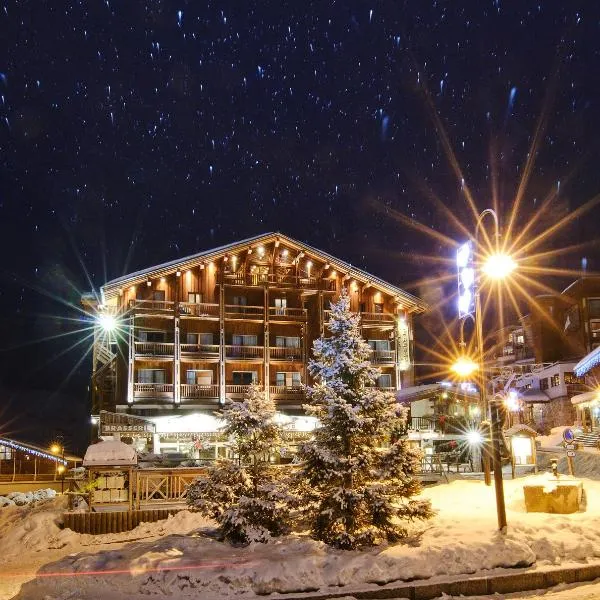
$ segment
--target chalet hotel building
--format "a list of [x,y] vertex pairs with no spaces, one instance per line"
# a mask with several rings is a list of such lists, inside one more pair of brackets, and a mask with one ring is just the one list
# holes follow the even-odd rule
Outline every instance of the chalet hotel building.
[[351,299],[351,309],[361,314],[362,335],[372,347],[372,362],[382,370],[376,385],[392,392],[413,384],[412,317],[426,308],[421,300],[378,278],[324,252],[279,233],[268,233],[129,274],[105,283],[99,297],[88,293],[81,299],[86,310],[96,318],[91,386],[93,435],[108,439],[121,439],[141,450],[164,453],[186,453],[196,458],[218,453],[215,433],[219,425],[213,414],[226,398],[242,399],[250,383],[255,382],[275,401],[282,422],[299,435],[315,426],[302,410],[305,397],[302,385],[311,382],[307,369],[313,341],[327,330],[330,303],[346,287]]

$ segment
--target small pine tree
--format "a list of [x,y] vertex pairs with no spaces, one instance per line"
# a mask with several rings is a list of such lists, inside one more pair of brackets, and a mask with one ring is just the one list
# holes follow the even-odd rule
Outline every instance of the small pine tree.
[[188,502],[218,523],[222,538],[234,543],[248,543],[252,541],[264,541],[287,532],[288,514],[285,503],[287,496],[278,469],[271,464],[269,457],[281,447],[281,428],[274,422],[275,406],[256,385],[252,385],[244,402],[229,402],[216,414],[226,422],[222,432],[229,440],[234,456],[234,460],[221,460],[208,470],[207,476],[196,480],[188,489]]
[[397,433],[404,430],[407,410],[398,405],[393,395],[372,387],[380,371],[370,365],[370,346],[361,338],[359,316],[349,312],[349,296],[344,291],[339,300],[331,305],[330,331],[332,337],[315,340],[309,370],[316,383],[306,391],[311,404],[304,406],[308,413],[317,417],[321,425],[316,431],[313,441],[304,445],[299,452],[302,463],[298,477],[298,489],[303,501],[304,512],[310,524],[313,537],[337,548],[352,549],[399,540],[406,535],[405,520],[430,518],[433,514],[429,502],[412,499],[421,489],[420,482],[412,476],[420,466],[420,451],[410,448],[405,440],[397,439]]

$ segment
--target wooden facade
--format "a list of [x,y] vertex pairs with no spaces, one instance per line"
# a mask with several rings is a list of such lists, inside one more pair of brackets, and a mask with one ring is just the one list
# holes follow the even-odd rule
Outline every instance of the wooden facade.
[[242,398],[251,381],[258,383],[283,411],[300,411],[305,398],[301,386],[310,382],[307,366],[313,341],[326,331],[330,304],[346,287],[351,299],[351,309],[361,315],[363,336],[373,345],[373,361],[383,371],[379,386],[395,390],[413,383],[412,317],[426,306],[416,297],[342,261],[281,234],[265,234],[116,279],[103,285],[100,299],[87,294],[82,300],[84,306],[98,316],[110,316],[116,318],[116,328],[111,331],[96,326],[92,382],[94,416],[104,410],[148,417],[185,412],[213,410],[227,398]]

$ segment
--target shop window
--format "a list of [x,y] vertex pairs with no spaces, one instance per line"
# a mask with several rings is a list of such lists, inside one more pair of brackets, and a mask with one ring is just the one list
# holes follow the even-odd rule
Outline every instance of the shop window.
[[564,378],[565,384],[572,385],[582,385],[586,382],[585,381],[584,377],[578,377],[572,372],[565,372],[564,374]]

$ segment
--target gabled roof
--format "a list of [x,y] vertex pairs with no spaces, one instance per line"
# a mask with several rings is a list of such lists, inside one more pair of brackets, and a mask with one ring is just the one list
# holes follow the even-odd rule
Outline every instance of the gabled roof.
[[409,310],[413,312],[424,312],[427,307],[426,303],[417,297],[371,274],[316,248],[278,232],[271,232],[252,237],[144,269],[114,279],[104,284],[101,289],[103,301],[117,294],[121,288],[139,284],[145,282],[148,278],[164,276],[172,274],[179,270],[185,270],[207,262],[217,260],[230,253],[245,249],[249,246],[265,244],[279,240],[289,247],[302,251],[307,255],[327,263],[335,270],[342,271],[357,280],[370,285],[388,294],[395,296]]

